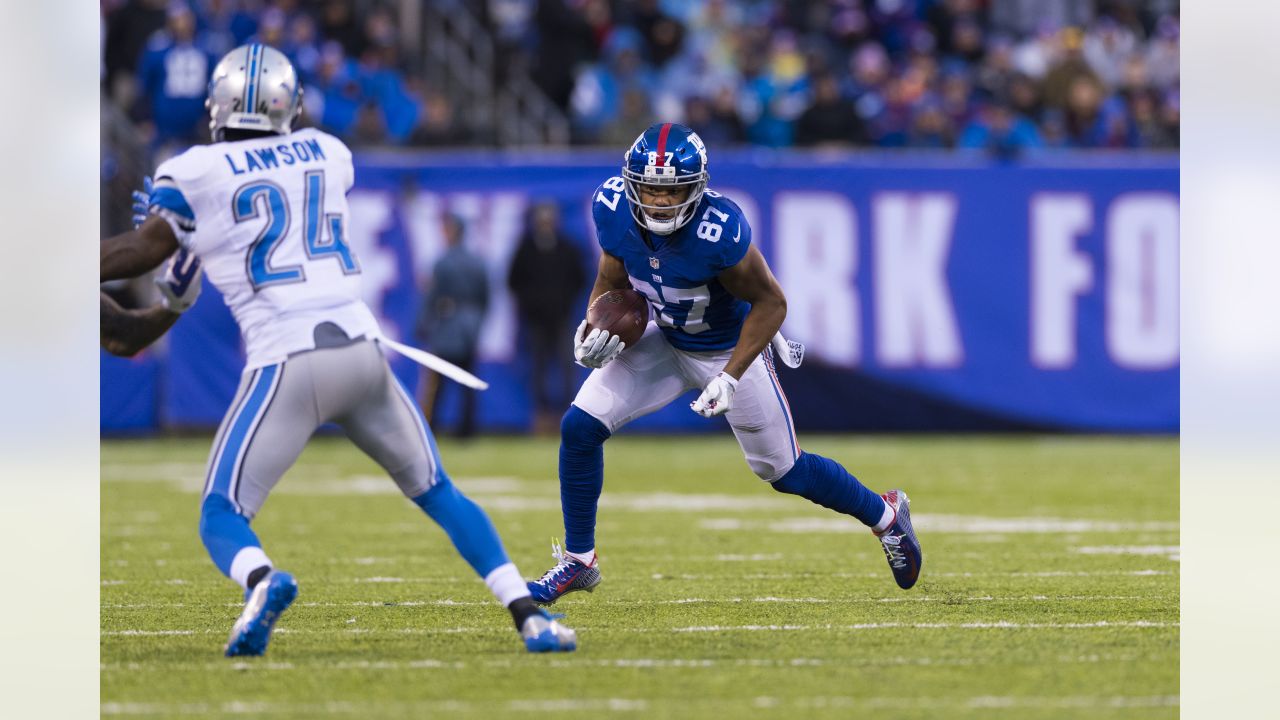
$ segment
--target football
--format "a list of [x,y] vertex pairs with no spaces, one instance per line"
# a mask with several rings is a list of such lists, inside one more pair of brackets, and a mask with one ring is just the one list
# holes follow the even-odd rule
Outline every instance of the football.
[[622,342],[629,346],[638,341],[643,334],[649,319],[649,307],[647,299],[640,293],[632,289],[611,290],[599,296],[589,307],[586,314],[587,332],[594,328],[601,328],[620,337]]

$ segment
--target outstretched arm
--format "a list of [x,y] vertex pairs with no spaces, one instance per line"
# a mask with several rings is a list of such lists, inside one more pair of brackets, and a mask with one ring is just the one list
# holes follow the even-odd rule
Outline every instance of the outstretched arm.
[[722,285],[734,296],[751,304],[751,308],[745,319],[737,345],[723,371],[737,380],[770,342],[779,329],[786,315],[787,303],[781,288],[758,249],[753,246],[741,261],[720,273],[718,278]]
[[113,355],[129,357],[136,354],[162,336],[180,318],[180,313],[170,311],[165,305],[157,305],[149,308],[134,310],[125,310],[104,293],[100,293],[101,303],[100,326],[101,346]]
[[157,216],[150,216],[139,228],[102,240],[100,250],[100,282],[136,277],[153,269],[179,249],[178,241],[167,221]]

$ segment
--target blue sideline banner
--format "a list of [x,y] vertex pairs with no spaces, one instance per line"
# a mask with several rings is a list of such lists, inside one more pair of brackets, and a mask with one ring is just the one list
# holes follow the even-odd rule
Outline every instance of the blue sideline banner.
[[[754,238],[787,294],[789,307],[784,333],[808,345],[806,367],[781,373],[799,428],[812,430],[1027,429],[1118,432],[1177,432],[1179,425],[1179,183],[1176,157],[1122,156],[1006,164],[955,155],[848,158],[766,153],[713,153],[711,186],[739,203],[754,229]],[[560,205],[564,229],[582,248],[590,277],[598,254],[589,217],[593,190],[618,171],[619,153],[566,155],[449,154],[445,155],[375,154],[358,157],[356,186],[350,194],[349,242],[360,257],[367,299],[390,336],[410,342],[424,284],[443,246],[440,218],[450,212],[467,220],[467,245],[489,263],[494,297],[481,339],[479,374],[493,385],[480,399],[479,420],[486,430],[524,430],[533,421],[526,354],[506,282],[508,267],[532,204],[547,199]],[[166,426],[216,426],[235,391],[242,354],[234,323],[216,291],[208,286],[198,305],[174,327],[159,363],[158,422]],[[691,413],[686,399],[632,425],[655,432],[724,429]],[[111,416],[103,403],[103,430],[137,426],[141,412]],[[392,366],[411,388],[418,386],[417,366],[398,358]],[[102,363],[102,387],[115,383],[120,364]],[[449,424],[455,408],[447,402],[441,422]]]

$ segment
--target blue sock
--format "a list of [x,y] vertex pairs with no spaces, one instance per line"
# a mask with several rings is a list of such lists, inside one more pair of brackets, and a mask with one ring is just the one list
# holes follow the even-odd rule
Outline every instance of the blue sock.
[[795,464],[784,476],[773,483],[774,489],[780,492],[798,495],[818,504],[844,514],[853,516],[869,527],[874,527],[880,520],[884,512],[885,504],[880,496],[863,485],[837,462],[812,453],[803,452]]
[[596,548],[594,533],[598,501],[603,487],[603,443],[612,435],[600,421],[572,404],[562,419],[559,465],[562,510],[565,528],[565,547],[569,552],[584,553]]
[[199,526],[201,538],[212,560],[222,573],[230,577],[232,563],[236,555],[245,547],[261,547],[261,543],[250,527],[248,519],[236,512],[230,501],[222,495],[210,494],[203,501]]
[[509,562],[508,556],[494,527],[482,508],[461,493],[441,470],[439,481],[424,493],[412,499],[424,512],[443,528],[460,554],[483,579],[495,569]]

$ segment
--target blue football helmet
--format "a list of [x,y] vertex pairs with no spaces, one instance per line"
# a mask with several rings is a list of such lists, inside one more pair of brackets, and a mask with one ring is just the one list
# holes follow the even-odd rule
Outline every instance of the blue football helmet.
[[[677,230],[691,220],[706,189],[709,177],[705,144],[694,131],[683,125],[671,123],[659,123],[651,126],[644,131],[625,154],[622,174],[632,214],[637,223],[656,234],[667,235]],[[684,200],[672,206],[648,205],[641,202],[638,189],[644,185],[688,187],[689,191]],[[671,218],[654,217],[655,212],[664,215],[675,211]]]

